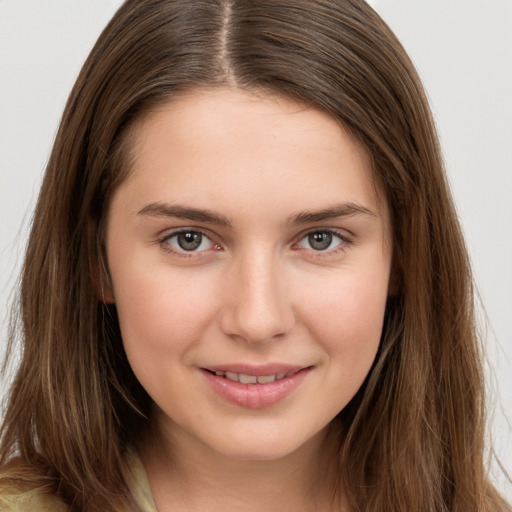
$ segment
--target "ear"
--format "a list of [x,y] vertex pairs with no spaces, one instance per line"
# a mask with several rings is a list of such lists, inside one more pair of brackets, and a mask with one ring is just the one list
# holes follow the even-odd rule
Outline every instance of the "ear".
[[105,304],[115,304],[115,299],[112,287],[109,272],[106,263],[104,255],[99,253],[103,252],[101,247],[97,249],[98,253],[91,266],[92,278],[96,299]]
[[99,276],[99,290],[100,295],[99,300],[104,304],[115,304],[115,299],[113,291],[111,284],[111,280],[109,274],[100,269]]
[[388,297],[397,297],[400,293],[402,289],[402,274],[399,270],[395,260],[393,259],[389,278],[388,289]]
[[101,234],[92,234],[95,230],[92,222],[89,222],[90,240],[95,240],[95,249],[92,250],[91,265],[91,275],[96,299],[104,304],[114,304],[115,300],[106,256],[106,249],[103,242]]

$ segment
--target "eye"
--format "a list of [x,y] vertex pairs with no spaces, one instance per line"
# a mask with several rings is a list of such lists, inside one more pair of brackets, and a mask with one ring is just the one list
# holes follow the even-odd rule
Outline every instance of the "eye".
[[302,248],[309,249],[316,251],[326,251],[336,249],[345,242],[348,242],[343,236],[335,232],[328,230],[320,230],[311,232],[306,235],[299,241],[298,246]]
[[200,231],[189,229],[178,231],[166,236],[161,242],[162,244],[166,244],[169,248],[175,252],[202,252],[217,247],[205,234]]

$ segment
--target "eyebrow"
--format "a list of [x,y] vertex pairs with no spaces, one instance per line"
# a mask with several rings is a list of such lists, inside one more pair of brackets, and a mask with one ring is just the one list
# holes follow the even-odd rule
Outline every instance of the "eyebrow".
[[[153,202],[142,207],[137,213],[137,215],[148,217],[170,217],[184,219],[199,222],[203,222],[226,227],[230,227],[231,223],[228,218],[211,210],[194,208],[186,206],[170,204],[158,202]],[[377,216],[374,212],[363,206],[352,202],[348,202],[317,210],[304,211],[292,216],[287,219],[288,224],[296,225],[323,221],[335,218],[348,217],[358,214],[362,214],[376,217]]]
[[171,217],[212,224],[222,226],[230,226],[229,220],[224,216],[213,212],[209,210],[199,209],[189,207],[180,205],[175,205],[157,202],[145,205],[142,209],[137,212],[138,215],[149,217]]
[[322,221],[337,218],[347,217],[359,214],[369,215],[374,217],[378,217],[374,212],[363,206],[352,202],[347,202],[318,210],[301,212],[289,218],[288,223],[293,224],[302,224]]

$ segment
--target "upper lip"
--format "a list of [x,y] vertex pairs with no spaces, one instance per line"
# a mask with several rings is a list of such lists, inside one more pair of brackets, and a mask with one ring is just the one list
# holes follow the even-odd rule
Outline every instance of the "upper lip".
[[221,364],[201,367],[205,370],[213,372],[221,371],[224,372],[229,372],[254,376],[264,376],[283,373],[286,374],[294,373],[311,366],[307,365],[294,365],[278,363],[271,363],[263,365],[241,364]]

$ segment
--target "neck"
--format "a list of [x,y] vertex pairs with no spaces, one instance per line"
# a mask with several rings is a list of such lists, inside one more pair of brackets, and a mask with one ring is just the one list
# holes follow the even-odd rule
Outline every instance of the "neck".
[[140,449],[141,457],[145,466],[155,502],[159,512],[178,511],[184,510],[191,512],[209,510],[237,510],[247,512],[266,510],[277,510],[287,512],[345,510],[339,503],[331,509],[337,483],[335,458],[330,454],[338,452],[335,440],[325,432],[318,435],[294,452],[278,459],[268,460],[244,460],[229,458],[186,436],[168,436],[158,432],[147,435]]

